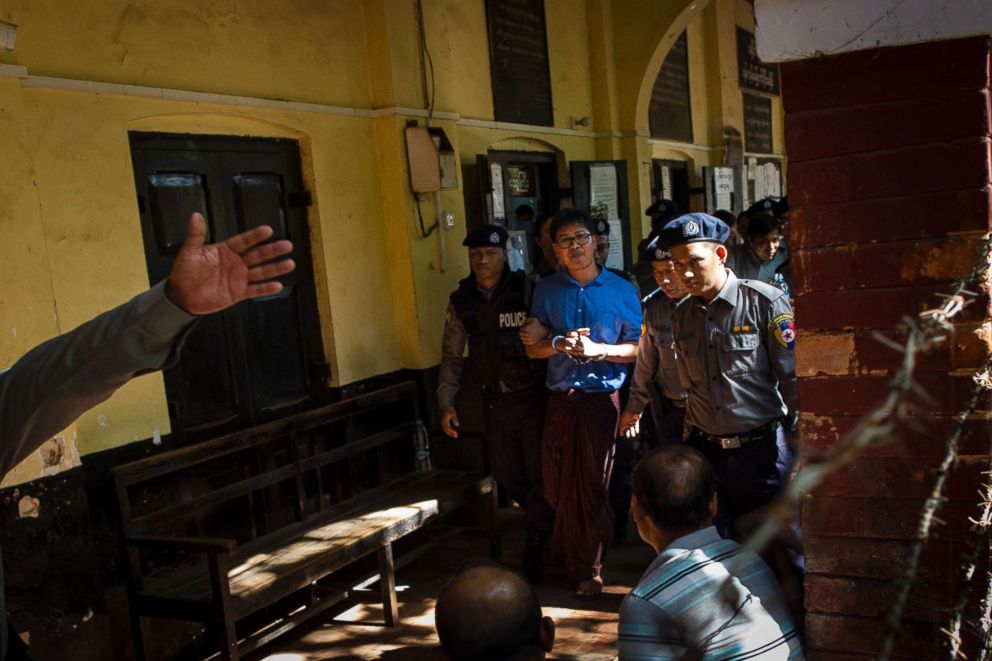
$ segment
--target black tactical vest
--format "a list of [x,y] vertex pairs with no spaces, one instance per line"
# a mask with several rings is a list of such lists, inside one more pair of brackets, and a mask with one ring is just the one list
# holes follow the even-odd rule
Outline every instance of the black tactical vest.
[[520,271],[511,272],[507,268],[488,301],[479,290],[473,275],[462,280],[450,299],[454,313],[464,326],[468,334],[468,354],[464,367],[465,376],[488,392],[505,393],[541,386],[544,380],[544,361],[534,361],[528,358],[518,333],[528,316],[529,308],[526,275]]

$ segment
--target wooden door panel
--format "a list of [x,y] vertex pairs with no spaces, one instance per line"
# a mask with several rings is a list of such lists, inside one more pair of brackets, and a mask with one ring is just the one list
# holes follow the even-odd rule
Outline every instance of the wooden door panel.
[[309,396],[308,377],[303,354],[300,349],[298,324],[294,323],[299,317],[295,287],[287,286],[277,295],[246,302],[244,306],[244,319],[250,330],[246,335],[253,340],[249,348],[253,356],[249,366],[256,408],[260,411],[272,413],[288,405],[296,404]]
[[186,225],[176,219],[188,219],[193,211],[205,212],[207,208],[204,176],[199,173],[165,173],[148,175],[148,198],[151,209],[151,221],[159,255],[164,257],[177,254],[185,241]]
[[236,216],[238,221],[238,233],[267,223],[274,230],[273,239],[287,238],[284,204],[285,196],[281,175],[273,173],[246,173],[232,176]]
[[131,133],[132,153],[149,277],[153,282],[166,278],[185,237],[190,212],[199,210],[206,217],[210,241],[218,241],[261,224],[273,226],[275,238],[292,239],[297,270],[279,278],[285,289],[278,295],[245,302],[220,314],[202,318],[186,339],[179,363],[164,373],[173,431],[182,440],[191,441],[209,437],[323,403],[323,384],[320,379],[323,356],[311,261],[306,209],[289,204],[303,190],[297,143],[285,140]]

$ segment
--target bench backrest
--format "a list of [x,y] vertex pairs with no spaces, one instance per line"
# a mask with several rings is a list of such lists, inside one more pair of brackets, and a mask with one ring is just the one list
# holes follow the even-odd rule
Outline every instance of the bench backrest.
[[408,382],[364,395],[117,467],[114,473],[124,535],[176,535],[232,538],[242,544],[311,517],[415,469],[414,444],[419,424],[415,383]]

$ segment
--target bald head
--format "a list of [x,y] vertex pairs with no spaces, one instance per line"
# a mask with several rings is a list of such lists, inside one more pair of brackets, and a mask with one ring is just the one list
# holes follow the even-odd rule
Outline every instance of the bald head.
[[438,596],[435,612],[436,627],[442,647],[454,661],[510,659],[521,661],[544,658],[541,609],[535,591],[522,575],[505,567],[494,565],[476,565],[461,570],[454,575]]

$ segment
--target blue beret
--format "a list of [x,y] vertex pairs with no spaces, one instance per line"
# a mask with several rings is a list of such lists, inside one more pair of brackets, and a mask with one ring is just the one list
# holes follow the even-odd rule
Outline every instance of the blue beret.
[[463,241],[462,245],[468,247],[494,247],[505,248],[508,238],[508,234],[505,228],[501,226],[492,224],[486,224],[470,232]]
[[673,200],[663,199],[653,203],[646,209],[645,214],[647,216],[651,216],[658,215],[664,217],[675,217],[679,215],[680,211],[678,205]]
[[678,245],[696,242],[705,242],[724,243],[730,235],[730,229],[723,221],[704,213],[697,213],[685,214],[669,222],[659,231],[659,246],[669,250]]
[[670,260],[672,257],[670,249],[665,248],[660,245],[660,235],[655,234],[645,246],[644,250],[640,254],[641,261],[655,261]]
[[776,218],[781,218],[789,209],[787,197],[777,198],[767,197],[752,204],[742,215],[750,217],[758,213],[765,212],[773,214]]

